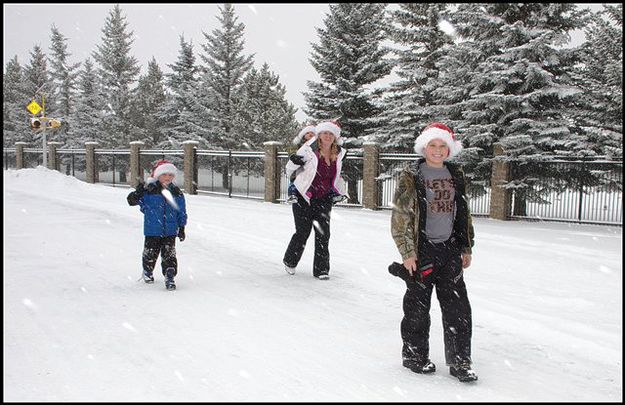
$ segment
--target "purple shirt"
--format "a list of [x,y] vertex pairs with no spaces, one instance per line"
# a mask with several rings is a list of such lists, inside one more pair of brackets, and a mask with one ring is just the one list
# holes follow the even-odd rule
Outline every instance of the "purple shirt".
[[315,153],[318,159],[317,171],[314,179],[308,191],[309,197],[312,198],[321,198],[327,195],[333,188],[333,183],[337,173],[337,167],[336,160],[327,165],[325,159],[317,151]]

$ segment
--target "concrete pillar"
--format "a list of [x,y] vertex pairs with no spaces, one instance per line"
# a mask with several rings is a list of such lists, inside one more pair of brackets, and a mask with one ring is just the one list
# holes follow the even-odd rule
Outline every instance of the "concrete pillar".
[[[502,185],[510,180],[510,166],[509,162],[494,160],[492,164],[491,181],[491,192],[490,213],[490,217],[494,219],[505,220],[509,219],[511,208],[511,192],[508,190],[502,187]],[[493,145],[494,149],[494,156],[504,156],[505,152],[501,144],[497,143]]]
[[144,180],[143,171],[140,164],[140,152],[141,148],[145,143],[141,141],[131,141],[130,144],[130,176],[127,180],[127,182],[132,188],[136,187],[139,182]]
[[379,183],[377,179],[379,175],[379,146],[374,142],[365,142],[363,145],[364,152],[363,171],[363,207],[365,208],[374,210],[379,208],[379,198],[380,190]]
[[60,162],[57,155],[57,148],[64,144],[61,142],[50,141],[52,142],[47,142],[48,147],[48,169],[60,171]]
[[24,148],[29,144],[25,142],[17,142],[15,143],[16,151],[16,169],[23,169],[24,167]]
[[265,196],[264,201],[267,202],[278,203],[280,196],[280,179],[281,175],[280,170],[280,166],[278,160],[278,146],[282,144],[279,142],[272,141],[263,143],[265,152],[264,166],[265,188]]
[[96,163],[95,149],[98,144],[97,142],[85,142],[86,150],[86,179],[87,183],[95,183],[98,181],[97,162]]
[[184,156],[184,191],[188,194],[197,194],[198,173],[197,160],[197,147],[200,143],[197,141],[188,140],[183,142]]

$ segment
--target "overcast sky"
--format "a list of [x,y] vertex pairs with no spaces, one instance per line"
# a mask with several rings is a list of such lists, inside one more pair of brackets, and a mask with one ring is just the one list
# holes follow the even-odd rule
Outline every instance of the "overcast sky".
[[[302,110],[305,104],[302,92],[307,90],[306,81],[319,81],[319,76],[310,63],[311,43],[319,43],[316,28],[323,27],[323,20],[329,9],[328,3],[311,4],[234,4],[235,12],[239,22],[245,23],[245,53],[254,54],[255,66],[260,67],[265,61],[280,78],[280,82],[286,87],[288,100],[297,108],[296,118],[301,121],[307,117]],[[71,63],[80,62],[91,56],[97,45],[101,44],[103,24],[115,4],[5,4],[3,6],[3,67],[16,54],[22,67],[30,62],[30,54],[35,44],[40,45],[45,53],[49,54],[51,26],[55,25],[66,38]],[[186,41],[192,41],[197,62],[201,62],[199,54],[204,52],[200,45],[207,43],[202,32],[209,34],[221,25],[217,19],[220,4],[123,4],[121,8],[128,24],[128,29],[134,33],[132,53],[138,60],[144,72],[153,55],[163,71],[167,73],[171,71],[166,65],[176,62],[180,48],[179,37],[183,33]],[[583,37],[580,32],[572,37],[580,42]],[[601,5],[584,5],[597,8]]]
[[[280,76],[280,82],[287,88],[287,98],[298,109],[297,118],[302,121],[306,116],[303,112],[304,98],[301,92],[306,90],[306,80],[319,80],[319,76],[308,61],[311,50],[311,42],[319,43],[315,27],[322,27],[325,14],[330,10],[328,4],[234,4],[236,16],[245,26],[245,52],[254,54],[255,65],[259,67],[266,62],[274,72]],[[111,4],[4,4],[3,66],[16,54],[22,67],[30,61],[30,54],[35,44],[40,45],[45,53],[49,53],[51,27],[53,23],[66,38],[71,62],[85,61],[102,41],[102,30],[106,18],[115,5]],[[185,40],[193,42],[196,61],[200,63],[199,54],[204,52],[201,47],[206,41],[202,31],[208,34],[221,26],[217,18],[221,4],[120,4],[130,30],[135,34],[131,52],[138,60],[144,72],[153,55],[164,72],[172,71],[165,65],[175,63],[180,49],[179,36],[184,34]]]

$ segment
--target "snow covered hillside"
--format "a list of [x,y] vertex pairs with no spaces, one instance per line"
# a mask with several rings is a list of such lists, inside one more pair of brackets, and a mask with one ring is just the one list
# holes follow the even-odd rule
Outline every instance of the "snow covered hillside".
[[331,279],[323,282],[312,277],[312,235],[296,275],[288,276],[280,262],[294,228],[290,206],[222,197],[186,195],[189,218],[186,241],[177,243],[179,267],[176,292],[166,291],[158,262],[155,285],[139,282],[143,241],[141,212],[125,203],[129,189],[91,184],[42,168],[4,171],[4,276],[4,401],[450,401],[622,401],[622,228],[554,223],[506,222],[475,218],[476,243],[472,266],[464,272],[473,313],[473,361],[480,381],[467,385],[450,376],[444,362],[440,311],[435,297],[432,304],[431,358],[438,368],[434,375],[417,375],[402,367],[399,329],[404,283],[386,272],[388,264],[399,258],[390,234],[390,212],[335,207],[332,214]]

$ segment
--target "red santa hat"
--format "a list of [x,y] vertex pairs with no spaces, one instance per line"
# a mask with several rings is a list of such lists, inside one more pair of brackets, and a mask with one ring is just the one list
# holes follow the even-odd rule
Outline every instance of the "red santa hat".
[[306,133],[311,132],[314,134],[316,134],[314,125],[309,125],[305,127],[304,127],[293,140],[293,144],[297,144],[301,143]]
[[425,156],[424,149],[432,139],[441,139],[446,143],[449,148],[449,154],[448,158],[451,158],[457,155],[463,149],[461,141],[456,140],[453,132],[450,128],[443,124],[438,122],[434,122],[426,127],[419,136],[415,140],[414,150],[418,155]]
[[341,129],[337,121],[328,121],[319,123],[315,127],[316,135],[318,135],[324,131],[328,131],[332,133],[335,137],[337,144],[341,144],[343,140],[340,140]]
[[170,162],[166,160],[159,160],[153,168],[151,176],[153,179],[158,180],[159,177],[164,174],[171,174],[175,176],[177,175],[177,170],[175,166]]

